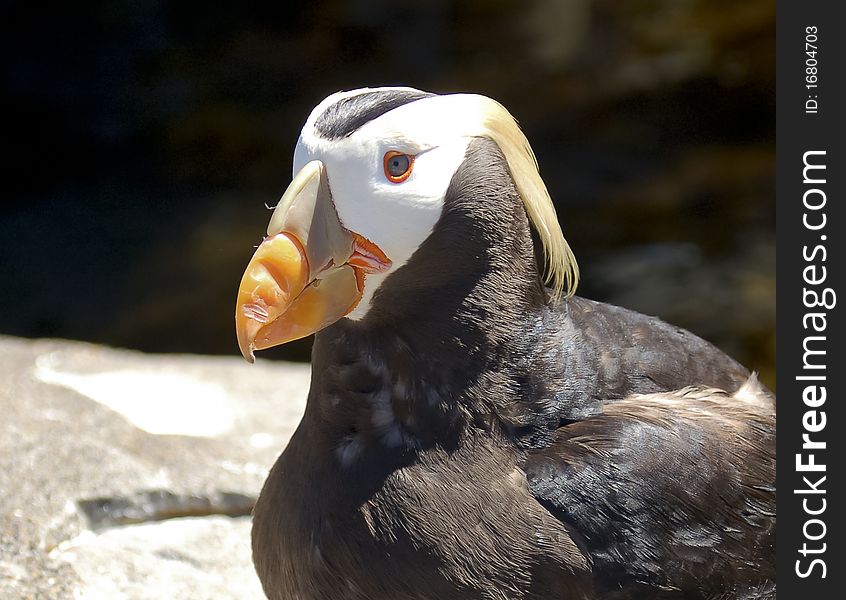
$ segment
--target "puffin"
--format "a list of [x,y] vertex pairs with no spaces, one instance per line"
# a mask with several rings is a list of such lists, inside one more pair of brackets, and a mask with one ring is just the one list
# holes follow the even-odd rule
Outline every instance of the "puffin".
[[301,422],[271,470],[253,509],[252,561],[270,600],[332,600],[767,599],[775,597],[775,397],[746,368],[698,336],[650,316],[574,295],[580,273],[531,148],[514,117],[497,101],[479,94],[435,94],[404,86],[339,91],[320,102],[307,118],[294,150],[293,179],[272,213],[266,235],[248,262],[237,293],[235,320],[239,349],[252,362],[254,352],[314,334],[310,389]]

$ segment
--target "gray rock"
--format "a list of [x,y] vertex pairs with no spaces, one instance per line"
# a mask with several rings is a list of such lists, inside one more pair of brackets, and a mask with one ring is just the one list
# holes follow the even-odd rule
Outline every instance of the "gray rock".
[[0,598],[173,599],[262,598],[261,591],[252,567],[249,548],[250,510],[267,472],[300,420],[308,387],[308,365],[260,362],[252,367],[239,358],[180,355],[151,355],[74,342],[45,340],[31,341],[0,336],[0,565]]
[[50,554],[54,559],[68,562],[82,581],[80,596],[85,600],[106,599],[174,598],[197,599],[264,599],[259,582],[252,568],[250,542],[250,520],[246,517],[234,519],[227,517],[211,516],[202,518],[178,518],[157,523],[115,528],[98,533],[86,531],[75,538],[61,544]]

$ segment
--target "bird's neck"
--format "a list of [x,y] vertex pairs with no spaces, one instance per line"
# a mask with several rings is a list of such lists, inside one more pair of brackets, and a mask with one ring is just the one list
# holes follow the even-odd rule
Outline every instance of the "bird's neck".
[[353,462],[367,451],[394,451],[401,456],[429,446],[456,444],[467,429],[477,427],[497,430],[505,435],[532,436],[544,411],[526,410],[526,399],[545,399],[554,394],[545,388],[556,379],[553,372],[562,361],[550,350],[548,322],[552,313],[540,278],[528,222],[521,204],[513,203],[514,214],[506,216],[509,227],[501,227],[496,238],[473,236],[459,244],[448,243],[422,249],[413,259],[417,263],[392,275],[377,295],[370,313],[359,322],[345,319],[317,335],[313,355],[313,386],[309,409],[311,417],[320,421],[342,462]]

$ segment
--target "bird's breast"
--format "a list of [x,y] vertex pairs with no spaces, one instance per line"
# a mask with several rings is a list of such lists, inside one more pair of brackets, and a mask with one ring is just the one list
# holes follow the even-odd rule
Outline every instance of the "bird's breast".
[[368,460],[367,465],[344,466],[329,448],[320,451],[309,431],[307,435],[296,434],[272,471],[255,509],[253,540],[257,570],[271,598],[331,598],[413,600],[500,598],[505,588],[514,591],[508,598],[584,597],[590,585],[587,561],[562,525],[530,498],[524,476],[516,467],[516,458],[481,436],[465,440],[451,451],[438,447],[418,451],[412,460],[398,466]]

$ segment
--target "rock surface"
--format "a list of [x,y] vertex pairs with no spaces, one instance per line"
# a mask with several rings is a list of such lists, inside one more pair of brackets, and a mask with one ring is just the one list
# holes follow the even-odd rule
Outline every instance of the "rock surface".
[[263,599],[250,557],[250,509],[270,466],[293,432],[304,409],[309,371],[308,365],[260,362],[252,367],[236,357],[203,357],[187,355],[151,355],[74,342],[46,340],[32,341],[0,336],[0,490],[0,599],[87,599]]

